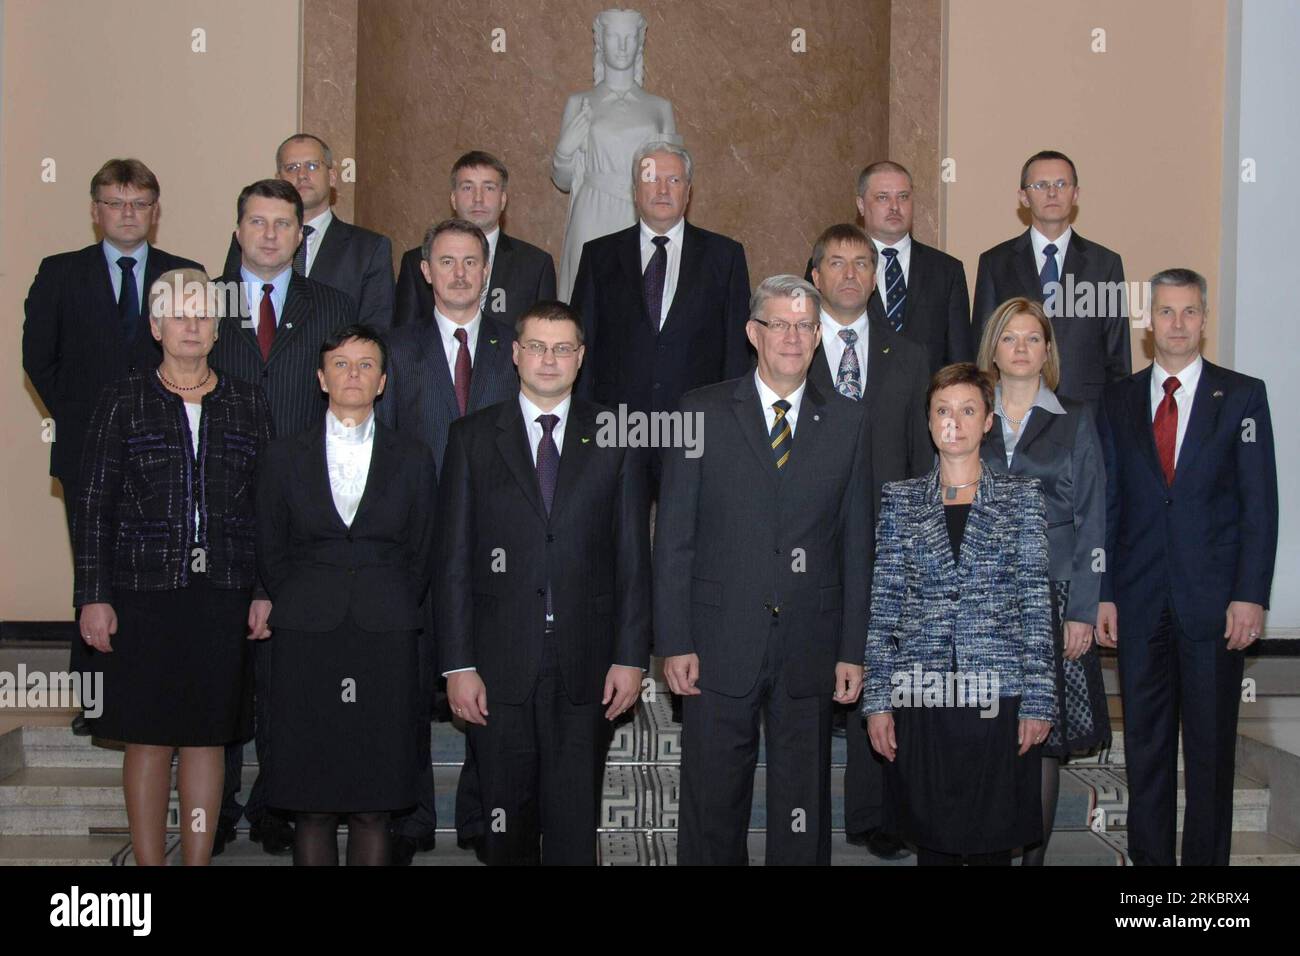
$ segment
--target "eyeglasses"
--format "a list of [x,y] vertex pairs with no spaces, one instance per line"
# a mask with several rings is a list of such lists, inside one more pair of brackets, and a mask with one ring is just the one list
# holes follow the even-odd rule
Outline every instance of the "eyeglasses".
[[567,343],[560,343],[550,347],[538,340],[520,344],[524,351],[535,357],[544,357],[549,350],[557,359],[566,359],[575,355],[580,347]]
[[156,200],[137,199],[125,201],[114,199],[112,200],[96,200],[96,202],[106,207],[115,213],[120,213],[126,207],[131,207],[135,212],[140,213],[146,212],[155,205]]
[[803,320],[793,324],[784,320],[767,321],[760,319],[753,320],[764,326],[773,334],[783,337],[793,326],[801,336],[812,336],[818,327],[818,323],[808,320]]
[[1052,182],[1046,181],[1039,181],[1027,184],[1024,188],[1028,190],[1032,190],[1036,192],[1045,192],[1050,189],[1054,189],[1058,191],[1062,191],[1073,186],[1072,182],[1061,179]]
[[311,173],[315,173],[325,166],[324,162],[314,161],[288,163],[280,167],[281,171],[292,175],[297,174],[300,169],[304,167]]

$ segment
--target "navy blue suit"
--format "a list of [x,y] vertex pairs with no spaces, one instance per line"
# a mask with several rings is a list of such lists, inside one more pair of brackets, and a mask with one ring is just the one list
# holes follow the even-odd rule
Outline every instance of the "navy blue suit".
[[1130,856],[1136,864],[1174,864],[1178,728],[1182,720],[1186,797],[1182,863],[1227,865],[1230,847],[1236,727],[1244,660],[1242,651],[1227,651],[1224,637],[1226,608],[1234,600],[1268,606],[1278,534],[1278,497],[1273,439],[1264,383],[1204,361],[1172,484],[1167,484],[1158,462],[1152,422],[1151,367],[1106,387],[1099,424],[1107,473],[1107,565],[1100,598],[1118,605],[1119,661],[1130,797],[1128,824]]

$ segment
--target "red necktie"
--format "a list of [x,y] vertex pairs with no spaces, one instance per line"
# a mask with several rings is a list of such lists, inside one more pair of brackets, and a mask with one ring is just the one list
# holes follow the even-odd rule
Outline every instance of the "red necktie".
[[459,410],[462,416],[466,414],[469,398],[472,370],[466,331],[462,327],[454,330],[454,336],[459,344],[455,362],[454,388]]
[[268,283],[262,286],[263,296],[260,303],[257,337],[263,360],[267,362],[276,334],[276,322],[274,308],[271,296],[274,286]]
[[1175,474],[1175,456],[1178,421],[1178,408],[1173,394],[1180,386],[1179,380],[1172,376],[1164,380],[1163,387],[1165,395],[1157,409],[1153,424],[1156,447],[1159,461],[1167,483],[1172,486]]

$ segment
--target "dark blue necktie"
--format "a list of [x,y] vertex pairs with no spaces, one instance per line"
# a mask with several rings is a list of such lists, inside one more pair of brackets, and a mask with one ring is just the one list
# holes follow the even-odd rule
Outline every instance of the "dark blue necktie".
[[907,290],[897,250],[893,248],[885,248],[881,251],[887,261],[884,275],[886,288],[886,316],[896,332],[902,331]]
[[139,298],[134,273],[136,259],[124,256],[117,260],[117,264],[121,270],[121,285],[117,305],[121,331],[124,340],[129,343],[133,341],[138,329],[140,314]]
[[[536,468],[543,501],[548,517],[551,512],[558,477],[559,451],[553,437],[553,430],[559,422],[559,416],[552,414],[544,414],[535,419],[543,428],[543,434],[537,450]],[[549,621],[553,616],[553,604],[549,579],[546,586],[546,614]]]
[[666,246],[669,240],[667,236],[656,236],[651,240],[656,247],[643,274],[644,297],[652,327],[657,331],[661,324],[661,315],[667,268],[667,257]]
[[313,226],[306,225],[302,227],[303,238],[295,253],[292,264],[293,271],[297,274],[305,277],[307,273],[307,263],[309,238],[315,230]]
[[1048,285],[1059,282],[1059,272],[1056,259],[1057,247],[1053,244],[1049,244],[1044,247],[1045,262],[1040,275],[1040,286],[1043,299],[1045,303],[1049,300],[1050,290]]

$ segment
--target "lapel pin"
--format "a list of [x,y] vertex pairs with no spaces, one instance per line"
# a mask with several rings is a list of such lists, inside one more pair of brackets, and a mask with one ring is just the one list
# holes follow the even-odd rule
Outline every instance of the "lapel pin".
[[890,351],[890,347],[886,347],[882,349],[882,354],[888,354]]
[[814,414],[813,419],[815,421],[820,421],[820,415],[818,414]]
[[590,442],[592,440],[588,437],[583,437],[580,439],[581,443],[586,444]]
[[1212,395],[1213,398],[1222,398],[1224,393],[1220,390],[1215,390]]
[[285,322],[283,327],[287,330],[293,328],[293,324],[289,322]]
[[489,344],[493,345],[494,346],[498,344],[498,339],[489,339]]

